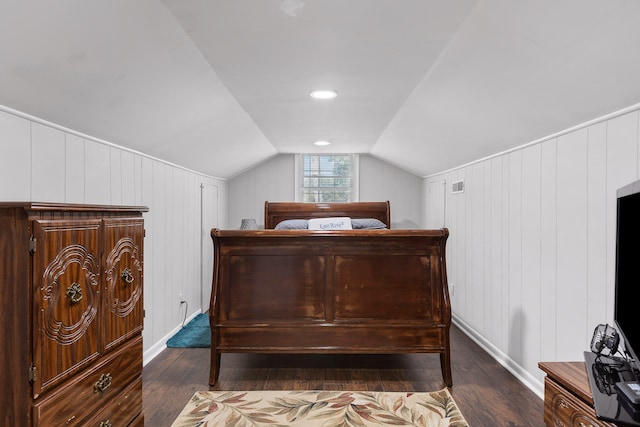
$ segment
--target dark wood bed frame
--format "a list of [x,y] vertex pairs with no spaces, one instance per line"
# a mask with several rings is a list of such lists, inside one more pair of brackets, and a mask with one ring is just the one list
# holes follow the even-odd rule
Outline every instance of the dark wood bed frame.
[[217,383],[222,352],[291,353],[342,353],[346,354],[439,353],[444,384],[452,387],[449,338],[451,312],[446,273],[445,250],[448,230],[394,230],[390,229],[325,231],[303,230],[271,230],[281,220],[291,219],[345,216],[356,218],[378,218],[390,227],[389,202],[365,202],[322,204],[265,202],[265,230],[211,230],[214,247],[213,287],[209,313],[212,334],[211,353],[210,385]]
[[380,220],[389,228],[391,228],[390,213],[390,206],[389,201],[381,202],[332,203],[305,203],[283,202],[270,202],[266,201],[264,211],[265,229],[274,229],[276,225],[282,221],[290,219],[306,219],[331,217],[372,218]]

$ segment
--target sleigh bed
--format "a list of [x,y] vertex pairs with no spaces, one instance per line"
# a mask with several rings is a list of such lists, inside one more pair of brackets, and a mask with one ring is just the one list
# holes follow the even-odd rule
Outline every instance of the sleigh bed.
[[[439,353],[444,384],[452,387],[449,336],[451,314],[445,263],[445,245],[449,230],[391,230],[389,202],[332,203],[328,204],[265,202],[264,230],[211,230],[214,247],[213,285],[209,312],[212,335],[210,385],[217,383],[222,352],[286,353],[341,353],[346,354]],[[349,218],[353,223],[382,223],[385,229],[312,230],[299,225],[312,218]],[[291,222],[297,229],[277,229]]]

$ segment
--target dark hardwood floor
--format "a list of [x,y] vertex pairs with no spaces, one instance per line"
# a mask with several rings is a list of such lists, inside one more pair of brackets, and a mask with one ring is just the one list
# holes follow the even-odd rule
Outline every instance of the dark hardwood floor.
[[[434,391],[444,388],[440,371],[439,356],[434,354],[384,355],[278,355],[256,354],[222,354],[219,383],[211,390],[290,390],[359,390],[382,391]],[[453,383],[451,394],[471,427],[498,426],[543,426],[543,401],[526,387],[457,328],[453,325],[451,333]],[[191,396],[198,390],[208,390],[210,350],[201,348],[168,348],[143,368],[143,407],[146,425],[155,427],[170,426]]]

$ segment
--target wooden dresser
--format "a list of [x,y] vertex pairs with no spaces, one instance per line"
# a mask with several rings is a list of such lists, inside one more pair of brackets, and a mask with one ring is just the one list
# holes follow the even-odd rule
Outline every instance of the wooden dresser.
[[0,340],[3,349],[0,353],[0,377],[3,383],[0,395],[0,426],[143,426],[142,398],[143,260],[144,229],[142,215],[148,208],[30,203],[0,203]]
[[584,362],[540,362],[538,367],[546,373],[544,399],[544,422],[547,427],[565,426],[570,427],[614,426],[616,425],[597,419],[593,404],[593,400]]

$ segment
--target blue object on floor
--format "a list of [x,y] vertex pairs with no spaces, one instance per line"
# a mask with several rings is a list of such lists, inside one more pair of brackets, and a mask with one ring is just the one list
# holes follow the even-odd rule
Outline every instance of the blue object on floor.
[[211,331],[209,321],[208,313],[201,313],[194,318],[167,341],[167,347],[174,348],[209,348],[211,345]]

